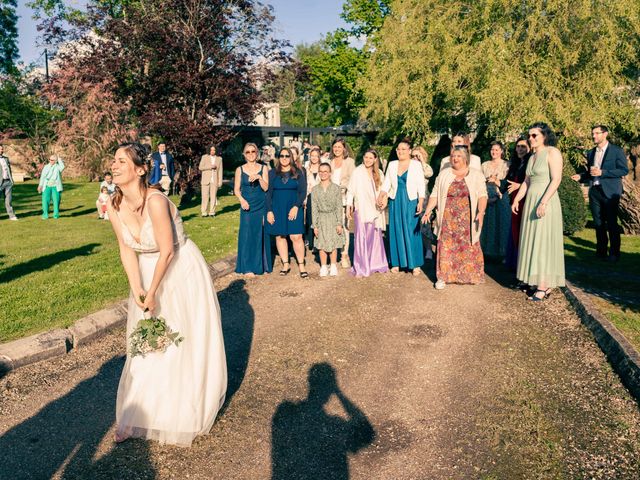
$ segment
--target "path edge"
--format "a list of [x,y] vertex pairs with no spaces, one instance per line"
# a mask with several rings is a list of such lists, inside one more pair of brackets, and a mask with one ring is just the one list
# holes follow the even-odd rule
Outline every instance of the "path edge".
[[624,336],[595,306],[587,294],[581,289],[570,282],[566,280],[566,286],[562,289],[566,297],[578,314],[582,322],[593,334],[597,343],[620,378],[622,382],[636,400],[640,404],[640,355],[637,351]]
[[[101,337],[114,328],[126,326],[128,298],[117,302],[106,308],[83,317],[67,328],[58,328],[8,342],[0,344],[0,379],[11,371],[21,367],[67,354],[72,351]],[[208,265],[212,280],[221,278],[231,273],[235,270],[237,255],[231,255]]]

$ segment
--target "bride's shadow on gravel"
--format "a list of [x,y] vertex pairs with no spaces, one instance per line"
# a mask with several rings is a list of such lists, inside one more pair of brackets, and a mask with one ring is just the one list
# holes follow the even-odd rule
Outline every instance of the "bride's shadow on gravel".
[[[111,439],[104,439],[114,422],[117,387],[124,361],[124,357],[118,356],[106,362],[95,376],[83,381],[67,394],[43,407],[37,414],[11,429],[0,437],[0,480],[47,479],[57,474],[62,478],[77,479],[124,478],[155,479],[155,470],[150,460],[147,443],[140,440],[130,440],[118,446],[113,444]],[[98,459],[94,458],[99,446],[104,441],[111,445],[111,450]]]
[[248,365],[254,331],[255,313],[249,302],[249,295],[246,289],[246,280],[239,279],[233,281],[224,289],[218,292],[218,297],[221,309],[222,325],[228,373],[228,383],[225,403],[218,416],[223,414],[243,382]]

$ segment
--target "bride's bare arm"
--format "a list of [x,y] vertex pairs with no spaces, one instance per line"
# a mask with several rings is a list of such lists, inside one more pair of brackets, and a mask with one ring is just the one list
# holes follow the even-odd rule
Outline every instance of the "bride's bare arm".
[[151,284],[147,292],[144,306],[153,313],[155,306],[155,295],[160,284],[174,256],[173,231],[171,216],[171,209],[170,204],[163,195],[152,195],[147,198],[147,207],[153,228],[154,235],[159,251],[159,256],[155,268]]
[[137,303],[142,307],[142,303],[138,297],[145,292],[142,285],[138,262],[136,253],[124,243],[122,236],[122,226],[118,215],[109,200],[107,207],[110,222],[118,240],[121,261],[127,275],[130,287],[134,294]]

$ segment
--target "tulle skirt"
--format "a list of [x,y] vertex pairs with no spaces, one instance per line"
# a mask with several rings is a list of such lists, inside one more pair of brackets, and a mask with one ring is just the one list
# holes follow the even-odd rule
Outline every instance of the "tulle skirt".
[[[156,296],[157,309],[155,315],[164,318],[173,331],[178,331],[185,340],[177,346],[171,344],[164,353],[149,353],[144,357],[130,357],[129,337],[144,314],[130,294],[128,307],[127,336],[127,357],[118,388],[116,411],[116,420],[119,434],[156,440],[162,443],[189,446],[197,435],[208,433],[224,401],[227,384],[226,360],[220,318],[220,309],[206,262],[198,248],[190,239],[176,251]],[[149,288],[158,256],[157,252],[138,255],[144,289]]]

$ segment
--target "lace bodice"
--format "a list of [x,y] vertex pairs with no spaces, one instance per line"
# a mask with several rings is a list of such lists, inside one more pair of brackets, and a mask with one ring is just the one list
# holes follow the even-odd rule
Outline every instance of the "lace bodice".
[[[151,218],[147,211],[145,214],[144,222],[141,228],[139,242],[133,235],[129,227],[122,220],[120,216],[120,223],[122,227],[122,235],[124,243],[135,251],[141,253],[153,253],[159,251],[155,238]],[[184,232],[183,223],[177,207],[171,202],[167,196],[160,192],[156,191],[149,194],[148,198],[153,195],[161,195],[169,202],[171,211],[173,236],[173,242],[174,246],[183,245],[188,238]]]

